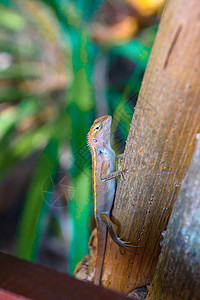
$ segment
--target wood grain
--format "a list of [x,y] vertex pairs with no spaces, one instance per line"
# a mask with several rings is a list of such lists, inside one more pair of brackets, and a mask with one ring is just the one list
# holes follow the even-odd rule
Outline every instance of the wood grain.
[[103,285],[126,294],[135,287],[144,285],[151,282],[156,267],[161,248],[160,243],[162,238],[161,233],[165,230],[182,181],[189,166],[195,147],[195,136],[200,128],[200,86],[199,82],[200,74],[200,6],[198,0],[169,0],[165,9],[145,74],[137,105],[133,117],[126,145],[124,167],[127,171],[125,175],[125,181],[121,181],[118,185],[112,217],[114,222],[121,225],[118,234],[133,245],[141,245],[140,255],[133,255],[128,252],[122,256],[118,248],[108,237],[103,272]]

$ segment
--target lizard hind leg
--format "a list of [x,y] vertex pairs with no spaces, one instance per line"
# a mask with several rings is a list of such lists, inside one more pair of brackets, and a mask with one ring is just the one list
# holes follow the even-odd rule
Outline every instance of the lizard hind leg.
[[108,230],[109,233],[113,241],[119,246],[120,252],[121,254],[125,254],[124,248],[131,252],[131,253],[136,254],[140,254],[136,252],[131,250],[129,247],[141,247],[139,246],[135,246],[129,245],[128,246],[129,242],[124,241],[119,237],[117,235],[114,230],[114,225],[110,218],[109,214],[107,213],[102,213],[100,214],[101,218],[107,226]]

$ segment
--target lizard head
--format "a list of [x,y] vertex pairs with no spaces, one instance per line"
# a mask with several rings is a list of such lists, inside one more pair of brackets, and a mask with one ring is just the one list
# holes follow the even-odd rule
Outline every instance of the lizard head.
[[98,149],[108,146],[110,146],[110,141],[111,127],[112,117],[107,115],[107,116],[100,117],[95,120],[88,134],[88,144],[91,150],[95,148]]

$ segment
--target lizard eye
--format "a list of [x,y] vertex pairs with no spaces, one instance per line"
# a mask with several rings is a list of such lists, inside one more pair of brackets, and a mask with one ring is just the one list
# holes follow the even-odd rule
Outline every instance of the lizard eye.
[[94,143],[97,143],[97,139],[93,139]]
[[100,125],[99,123],[95,128],[96,131],[99,131],[102,127],[101,123]]

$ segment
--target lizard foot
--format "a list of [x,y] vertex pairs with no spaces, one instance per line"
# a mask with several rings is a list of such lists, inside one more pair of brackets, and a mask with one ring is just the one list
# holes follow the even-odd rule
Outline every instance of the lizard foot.
[[119,176],[122,181],[126,180],[125,179],[125,175],[124,177],[125,172],[127,172],[127,170],[123,168],[123,154],[116,156],[116,159],[118,163],[118,170],[107,175],[103,175],[102,173],[101,180],[104,181],[110,180]]
[[100,215],[102,220],[104,221],[107,226],[108,230],[109,233],[113,241],[119,246],[121,255],[122,254],[125,254],[125,249],[126,249],[132,253],[135,254],[139,254],[139,253],[134,251],[130,249],[131,247],[138,248],[142,246],[136,246],[130,245],[130,242],[125,241],[121,238],[117,236],[113,228],[113,222],[111,221],[108,213],[101,213]]
[[107,175],[105,175],[101,176],[101,180],[104,181],[110,180],[114,178],[116,178],[116,177],[121,175],[121,170],[119,170],[114,172],[113,172]]
[[122,154],[118,155],[117,155],[116,159],[118,163],[118,169],[120,172],[120,174],[119,175],[121,180],[123,181],[125,180],[125,176],[124,175],[127,171],[127,169],[124,169],[123,164],[124,155]]
[[123,256],[125,253],[125,249],[126,249],[132,253],[135,254],[139,254],[139,253],[128,248],[131,248],[129,247],[135,248],[139,248],[142,246],[138,246],[130,245],[131,242],[129,242],[125,241],[120,238],[116,236],[114,238],[115,243],[119,246],[120,252]]

